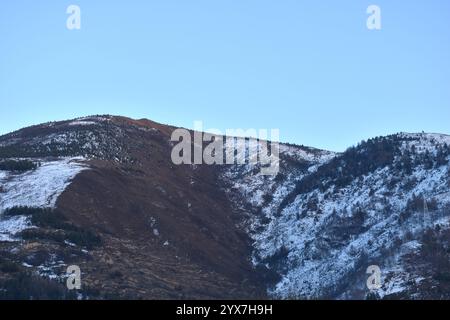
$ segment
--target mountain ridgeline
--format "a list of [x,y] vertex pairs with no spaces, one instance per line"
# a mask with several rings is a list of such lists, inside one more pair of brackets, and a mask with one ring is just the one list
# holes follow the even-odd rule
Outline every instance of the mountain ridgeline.
[[[48,123],[23,129],[0,137],[0,298],[111,299],[239,299],[246,298],[305,299],[450,299],[450,136],[441,134],[403,133],[370,139],[339,153],[290,144],[280,144],[280,168],[277,176],[261,175],[258,162],[236,165],[174,165],[171,160],[171,133],[177,128],[145,120],[136,120],[113,116],[93,116],[71,120]],[[66,270],[69,265],[78,265],[83,273],[81,290],[71,291],[65,287]],[[369,265],[380,269],[380,286],[369,289],[367,283]]]

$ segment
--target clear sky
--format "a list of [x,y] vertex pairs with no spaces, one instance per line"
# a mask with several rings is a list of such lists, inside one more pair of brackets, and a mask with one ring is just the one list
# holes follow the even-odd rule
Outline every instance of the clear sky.
[[[159,122],[191,128],[195,120],[202,120],[206,128],[280,129],[280,140],[339,151],[370,137],[403,131],[414,132],[420,131],[450,133],[450,0],[278,0],[69,0],[1,0],[0,5],[0,134],[33,124],[93,114],[112,114],[151,119]],[[381,7],[382,29],[378,31],[368,30],[366,9],[371,3]],[[81,30],[68,30],[66,9],[71,3],[81,7]]]

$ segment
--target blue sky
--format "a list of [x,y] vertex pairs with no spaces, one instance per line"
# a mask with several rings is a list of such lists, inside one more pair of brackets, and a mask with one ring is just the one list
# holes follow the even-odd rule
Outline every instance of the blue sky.
[[[415,132],[420,131],[450,133],[450,1],[440,0],[382,1],[378,0],[329,0],[325,1],[274,0],[110,0],[32,1],[0,1],[0,134],[33,124],[93,114],[115,114],[148,119],[184,127],[192,127],[195,120],[202,120],[207,128],[225,129],[230,128],[280,128],[280,140],[339,151],[370,137],[403,131]],[[366,8],[372,4],[379,5],[382,15],[382,30],[372,32],[366,28]],[[66,7],[76,3],[81,9],[81,30],[67,30],[66,25]]]

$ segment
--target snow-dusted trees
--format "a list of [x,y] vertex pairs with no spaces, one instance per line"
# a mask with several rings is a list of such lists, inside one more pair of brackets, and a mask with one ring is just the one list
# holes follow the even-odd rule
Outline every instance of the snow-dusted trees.
[[0,170],[11,171],[22,171],[20,172],[26,171],[33,170],[37,168],[37,166],[34,162],[27,160],[5,160],[0,162]]

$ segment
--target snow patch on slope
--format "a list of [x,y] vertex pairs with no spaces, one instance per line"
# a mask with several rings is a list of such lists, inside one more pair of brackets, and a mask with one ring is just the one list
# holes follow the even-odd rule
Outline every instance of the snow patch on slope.
[[4,218],[1,213],[6,209],[18,206],[23,206],[47,208],[54,208],[58,198],[71,182],[76,175],[88,167],[81,162],[82,158],[64,158],[52,161],[42,162],[41,166],[34,170],[19,174],[0,170],[0,241],[6,241],[11,240],[11,236],[29,227],[29,223],[25,217]]
[[18,233],[19,232],[31,227],[31,225],[26,216],[16,216],[14,217],[4,219],[0,216],[0,241],[13,241],[13,240],[12,236]]

